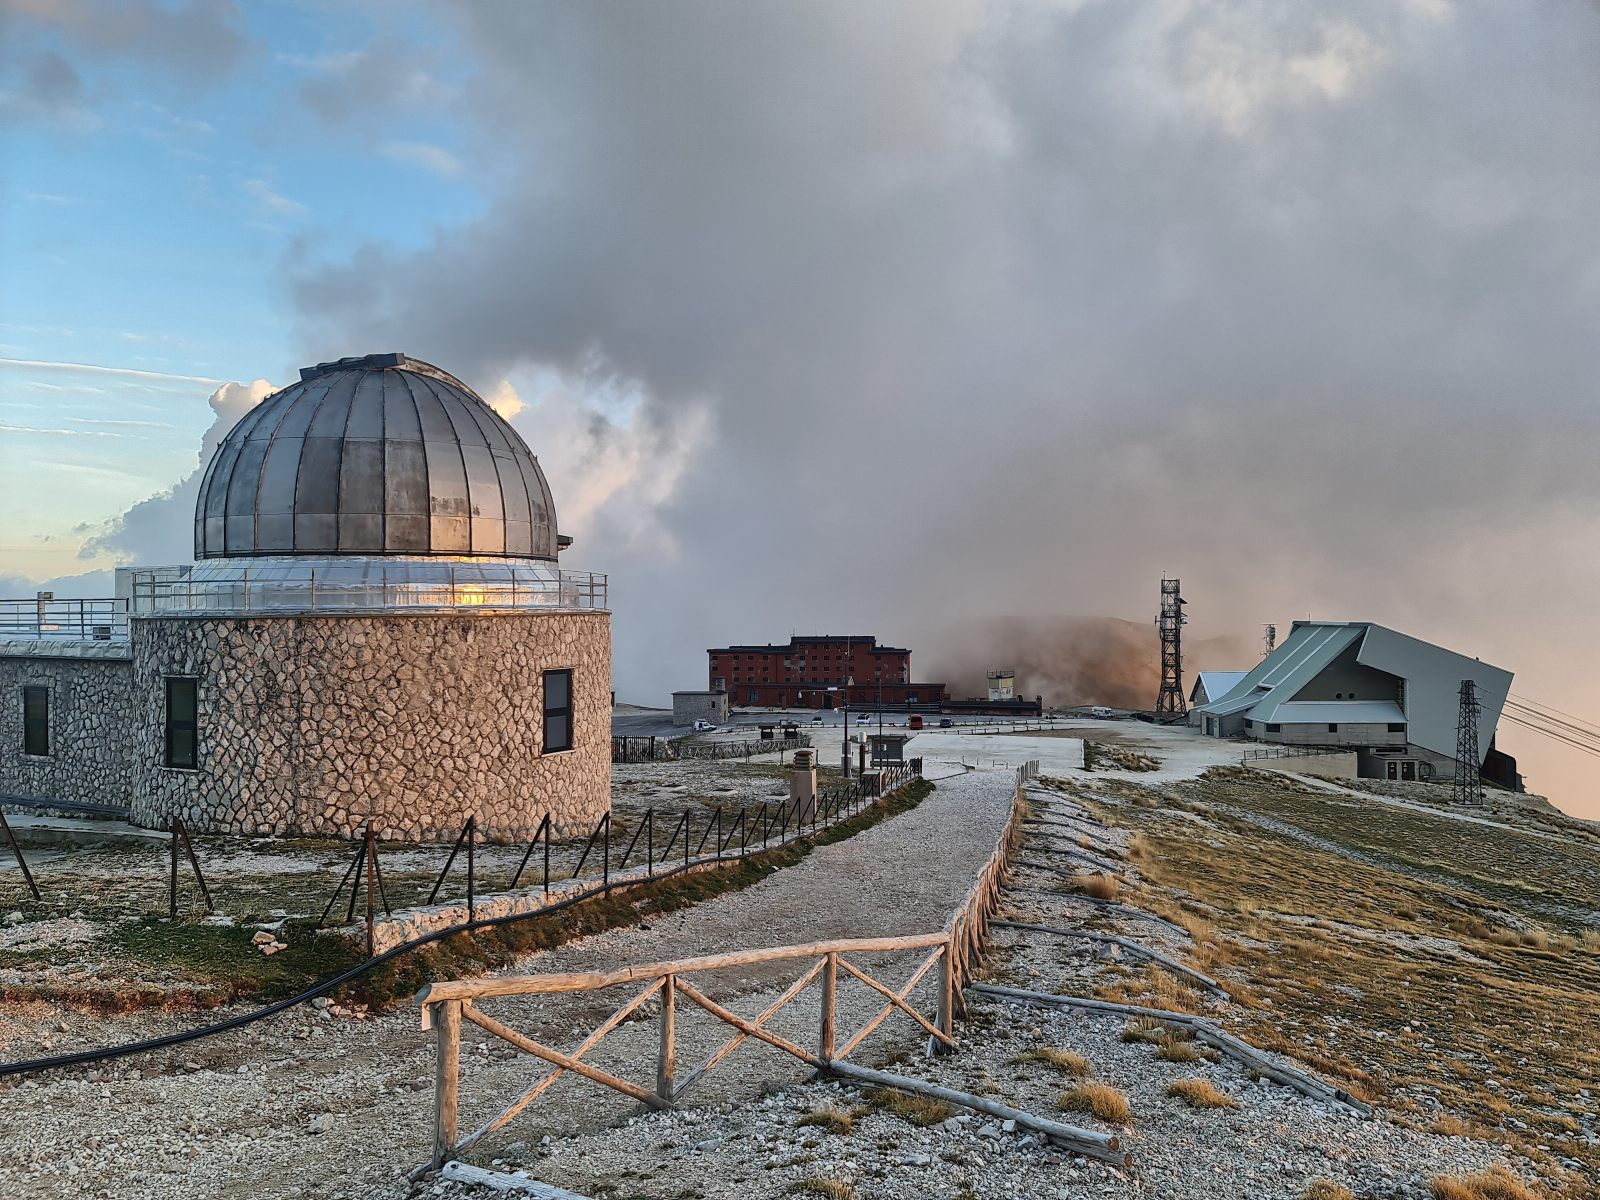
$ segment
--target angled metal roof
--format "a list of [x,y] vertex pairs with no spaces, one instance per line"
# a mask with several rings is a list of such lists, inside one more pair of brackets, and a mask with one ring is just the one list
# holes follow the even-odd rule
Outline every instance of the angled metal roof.
[[[1288,639],[1219,699],[1195,708],[1197,713],[1224,716],[1243,712],[1256,723],[1406,723],[1408,743],[1451,757],[1455,755],[1459,689],[1462,679],[1474,679],[1481,704],[1479,743],[1486,751],[1513,679],[1510,672],[1369,622],[1296,622]],[[1346,701],[1298,700],[1299,693],[1353,644],[1356,662],[1404,681],[1403,704],[1380,700]]]
[[1234,688],[1249,673],[1245,671],[1201,671],[1196,673],[1195,687],[1191,689],[1191,700],[1194,696],[1196,689],[1203,688],[1208,701],[1221,698]]
[[516,557],[555,560],[560,544],[553,501],[541,468],[521,437],[470,388],[435,366],[397,354],[380,354],[305,367],[300,381],[269,396],[237,422],[213,455],[201,484],[195,519],[196,559],[292,555],[428,555]]

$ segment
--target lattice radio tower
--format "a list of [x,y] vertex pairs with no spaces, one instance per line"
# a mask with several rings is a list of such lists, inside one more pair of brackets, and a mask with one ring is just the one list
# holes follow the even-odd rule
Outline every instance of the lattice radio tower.
[[1187,710],[1182,681],[1181,627],[1185,622],[1179,579],[1162,578],[1161,585],[1161,608],[1157,620],[1160,635],[1162,679],[1155,710],[1158,716],[1184,716]]
[[1483,796],[1478,739],[1478,723],[1481,707],[1473,680],[1465,679],[1460,684],[1456,766],[1452,792],[1452,803],[1478,805],[1483,804]]

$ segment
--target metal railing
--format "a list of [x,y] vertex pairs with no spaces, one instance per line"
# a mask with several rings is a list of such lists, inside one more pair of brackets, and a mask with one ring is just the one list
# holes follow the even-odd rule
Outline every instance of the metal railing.
[[460,609],[604,610],[608,603],[608,575],[600,573],[563,571],[513,579],[484,579],[480,571],[442,566],[437,577],[417,578],[413,568],[391,570],[379,564],[375,577],[351,581],[345,568],[308,569],[286,577],[281,567],[254,571],[248,567],[228,576],[167,568],[137,570],[132,573],[132,612],[136,616],[203,613],[252,614]]
[[1241,765],[1250,761],[1304,757],[1337,755],[1356,752],[1357,746],[1294,745],[1287,744],[1270,747],[1246,750],[1241,753]]
[[30,598],[0,600],[0,635],[62,637],[104,641],[125,639],[127,635],[128,606],[126,600],[115,598],[57,599],[47,592]]

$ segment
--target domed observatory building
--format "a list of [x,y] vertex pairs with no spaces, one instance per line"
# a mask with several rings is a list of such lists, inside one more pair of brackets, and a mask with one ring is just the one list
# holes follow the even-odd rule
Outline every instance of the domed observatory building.
[[530,837],[548,812],[558,832],[590,827],[610,806],[610,629],[605,576],[561,571],[555,504],[538,462],[518,434],[465,384],[430,364],[392,353],[320,364],[249,411],[223,440],[206,468],[195,512],[195,566],[134,570],[129,622],[137,739],[131,815],[141,824],[164,825],[176,813],[192,828],[217,832],[354,836],[370,821],[383,838],[431,840],[454,836],[471,815],[485,836]]

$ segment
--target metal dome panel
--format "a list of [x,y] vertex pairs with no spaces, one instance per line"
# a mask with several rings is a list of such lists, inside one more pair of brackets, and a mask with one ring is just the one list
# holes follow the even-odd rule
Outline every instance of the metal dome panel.
[[396,353],[341,360],[301,370],[301,381],[267,397],[230,431],[208,463],[196,509],[195,558],[295,555],[405,555],[500,556],[555,560],[560,545],[553,502],[540,466],[519,435],[470,388],[434,366]]

